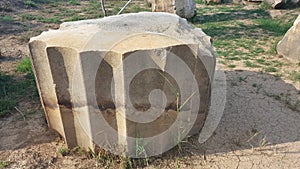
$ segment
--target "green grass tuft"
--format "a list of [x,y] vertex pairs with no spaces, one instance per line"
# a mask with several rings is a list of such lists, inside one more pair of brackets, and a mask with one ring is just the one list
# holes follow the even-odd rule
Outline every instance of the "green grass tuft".
[[253,63],[250,61],[245,61],[244,64],[245,62],[245,66],[253,68],[257,68],[262,67],[258,65],[254,63]]
[[0,17],[0,21],[9,22],[13,22],[14,20],[15,19],[11,16],[7,15],[3,15],[1,16]]
[[266,71],[264,72],[277,72],[278,70],[274,67],[267,67],[263,69]]
[[34,1],[30,0],[27,0],[23,3],[28,7],[37,7],[37,5]]
[[259,25],[257,26],[265,31],[268,31],[272,33],[276,36],[283,36],[287,31],[293,24],[292,22],[284,23],[278,20],[268,19],[270,18],[266,18],[262,19],[256,19],[255,22]]
[[79,4],[81,3],[76,0],[69,0],[69,3],[72,5],[81,5]]
[[27,73],[32,73],[32,68],[30,58],[26,57],[27,58],[23,58],[19,63],[16,69],[18,71],[16,72]]
[[227,66],[230,68],[235,68],[237,66],[232,64]]
[[37,18],[37,16],[30,14],[23,13],[25,14],[21,14],[22,21],[23,20],[36,20]]
[[266,61],[265,59],[256,59],[256,62],[262,65],[269,66],[271,65],[271,63]]
[[9,161],[0,160],[0,169],[3,169],[9,166],[11,162]]
[[206,4],[206,1],[204,0],[196,0],[194,1],[198,4]]
[[4,72],[0,72],[0,87],[1,85],[0,92],[0,117],[4,117],[10,113],[11,113],[14,108],[17,104],[20,97],[24,97],[25,96],[29,98],[36,98],[38,97],[38,93],[37,89],[35,85],[35,81],[32,69],[31,68],[31,63],[29,58],[24,58],[18,63],[16,71],[19,72],[25,73],[27,74],[24,79],[20,80],[17,80],[13,78],[13,76],[8,75]]
[[294,81],[300,81],[300,72],[296,71],[292,71],[289,75],[289,78]]
[[12,109],[13,111],[14,106],[15,108],[16,102],[14,100],[7,98],[3,98],[5,99],[0,99],[0,118],[3,117],[4,117],[9,114]]
[[58,153],[62,155],[63,156],[65,156],[69,154],[69,149],[68,148],[60,147],[58,149]]
[[40,22],[45,23],[61,23],[61,19],[58,17],[48,17],[50,18],[46,17],[40,17],[39,20]]
[[263,0],[261,4],[260,3],[260,8],[264,10],[268,10],[273,9],[271,5],[265,0]]

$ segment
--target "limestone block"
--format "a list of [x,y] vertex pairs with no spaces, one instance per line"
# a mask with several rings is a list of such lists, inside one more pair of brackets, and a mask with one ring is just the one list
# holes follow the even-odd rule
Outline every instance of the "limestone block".
[[176,14],[184,18],[188,18],[187,19],[194,17],[196,14],[196,5],[195,0],[184,0],[186,1],[179,0],[175,0]]
[[[157,13],[143,12],[135,14],[126,14],[98,19],[63,23],[58,30],[50,30],[30,40],[29,46],[35,75],[42,105],[43,105],[49,126],[54,129],[64,137],[69,147],[79,146],[94,149],[96,145],[116,153],[122,152],[132,157],[136,157],[156,155],[168,150],[189,134],[199,133],[205,121],[210,103],[211,80],[214,74],[216,57],[210,39],[201,29],[195,28],[188,24],[186,20],[174,15],[166,13]],[[137,153],[137,142],[143,145],[144,151]],[[124,148],[124,152],[120,150],[120,146]]]
[[194,0],[157,0],[153,0],[151,1],[152,7],[152,11],[155,12],[164,12],[175,13],[181,17],[189,19],[190,18],[194,17],[196,14],[196,4]]
[[287,32],[281,41],[278,43],[277,48],[277,53],[292,61],[300,62],[300,14],[297,19],[295,21],[293,25]]

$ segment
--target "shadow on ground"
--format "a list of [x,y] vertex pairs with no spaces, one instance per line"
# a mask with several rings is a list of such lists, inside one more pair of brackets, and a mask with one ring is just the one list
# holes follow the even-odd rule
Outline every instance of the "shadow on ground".
[[[268,12],[262,9],[254,9],[250,10],[244,9],[229,9],[231,10],[227,10],[217,13],[200,15],[193,19],[194,23],[198,23],[202,24],[212,22],[218,22],[236,20],[254,19],[263,18],[271,18],[271,17]],[[198,13],[201,13],[201,9],[200,8]]]
[[43,114],[38,114],[34,115],[35,117],[26,118],[25,122],[18,112],[14,112],[14,115],[6,118],[0,118],[0,151],[7,150],[12,150],[24,148],[43,143],[49,143],[53,141],[60,136],[48,128]]
[[227,88],[227,98],[226,107],[220,124],[214,135],[203,146],[211,152],[211,153],[231,150],[231,148],[238,149],[249,148],[263,146],[267,144],[277,144],[300,141],[300,117],[299,92],[293,85],[285,83],[284,81],[279,78],[269,74],[247,71],[230,71],[226,73],[228,81]]
[[59,136],[57,134],[49,129],[46,123],[45,116],[41,109],[37,92],[35,86],[34,78],[32,74],[28,74],[23,77],[12,76],[2,72],[2,69],[0,72],[0,151],[5,150],[12,150],[27,147],[38,144],[50,142]]
[[[268,147],[287,143],[286,147],[280,150],[285,153],[300,153],[300,149],[289,148],[289,144],[300,141],[300,92],[292,85],[285,82],[281,79],[272,75],[258,72],[246,71],[226,71],[227,81],[227,95],[226,106],[221,120],[214,134],[203,144],[199,144],[197,136],[190,137],[189,142],[181,145],[184,151],[178,154],[178,149],[174,148],[171,151],[180,156],[189,156],[222,153],[230,152],[238,150],[255,149],[264,149]],[[164,155],[174,158],[169,152]]]
[[206,34],[210,36],[214,39],[229,39],[250,38],[255,38],[259,39],[264,38],[268,38],[271,36],[279,37],[284,35],[288,29],[292,26],[294,20],[296,19],[297,15],[291,15],[289,23],[284,23],[287,21],[274,20],[267,11],[260,9],[251,10],[241,9],[238,10],[234,9],[225,12],[209,14],[200,15],[194,18],[191,22],[202,29]]

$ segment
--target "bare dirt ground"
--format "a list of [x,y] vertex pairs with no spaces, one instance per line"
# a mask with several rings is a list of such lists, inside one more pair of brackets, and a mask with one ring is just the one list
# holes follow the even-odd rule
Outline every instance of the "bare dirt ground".
[[[214,168],[227,169],[238,168],[242,169],[269,168],[279,169],[286,168],[300,168],[300,110],[298,104],[300,98],[299,83],[294,83],[289,80],[279,78],[273,75],[238,65],[238,69],[232,69],[224,68],[227,78],[227,98],[225,110],[221,121],[213,136],[203,144],[199,144],[197,136],[190,137],[187,142],[182,143],[182,152],[175,148],[158,157],[150,158],[148,165],[138,165],[138,168]],[[0,160],[8,162],[7,168],[75,168],[117,168],[119,161],[109,167],[102,166],[98,160],[87,153],[76,150],[72,150],[65,156],[58,152],[59,148],[66,146],[60,136],[48,129],[43,112],[38,98],[32,99],[20,99],[17,108],[26,114],[25,121],[18,110],[13,110],[8,117],[0,118]],[[12,76],[16,79],[22,79],[23,74],[14,72],[20,59],[29,55],[27,44],[29,37],[36,35],[42,30],[50,28],[57,28],[59,24],[48,23],[44,24],[17,20],[13,22],[0,21],[0,70]],[[13,15],[16,19],[24,11],[38,14],[38,10],[26,9],[21,4]]]

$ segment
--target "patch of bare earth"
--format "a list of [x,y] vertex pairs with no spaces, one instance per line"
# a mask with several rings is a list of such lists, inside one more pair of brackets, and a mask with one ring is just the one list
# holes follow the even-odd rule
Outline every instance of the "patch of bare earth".
[[[193,136],[181,144],[181,149],[175,148],[158,157],[152,158],[146,168],[218,168],[227,169],[238,168],[242,169],[253,168],[269,168],[280,169],[300,168],[300,111],[297,105],[300,99],[299,88],[299,83],[294,83],[286,78],[282,79],[268,73],[263,73],[259,70],[245,67],[242,63],[234,69],[224,68],[227,78],[227,98],[225,110],[221,121],[213,136],[205,144],[199,144],[197,136]],[[56,169],[64,168],[68,169],[87,168],[104,168],[97,160],[84,153],[73,152],[63,156],[57,151],[61,147],[66,147],[63,141],[55,132],[48,129],[43,112],[38,98],[32,100],[27,98],[20,101],[16,107],[26,115],[26,119],[16,110],[12,111],[10,117],[0,118],[0,160],[9,161],[10,165],[6,168],[51,168]],[[21,57],[28,56],[27,41],[30,35],[36,35],[27,32],[34,30],[44,30],[50,28],[49,24],[42,24],[29,30],[17,26],[16,31],[0,32],[0,70],[21,79],[22,75],[15,72],[16,66]],[[15,28],[16,23],[8,23],[4,26],[0,25],[0,30]],[[297,68],[294,66],[285,66],[282,71],[288,71]],[[12,15],[17,15],[29,9],[20,9],[18,13],[8,13]],[[111,168],[118,168],[120,165],[111,165]],[[58,25],[52,24],[54,29]],[[19,23],[23,25],[29,23]]]

